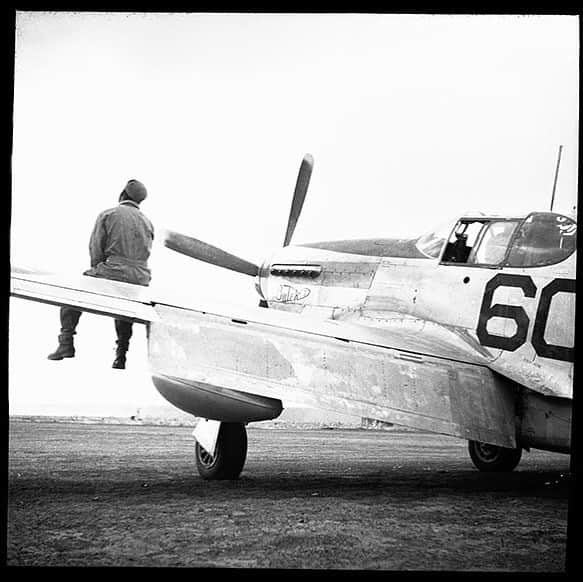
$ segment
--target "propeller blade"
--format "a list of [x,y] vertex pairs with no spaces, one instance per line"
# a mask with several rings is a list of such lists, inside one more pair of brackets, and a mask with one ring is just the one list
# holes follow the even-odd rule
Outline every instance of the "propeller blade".
[[171,231],[165,231],[164,236],[164,244],[167,248],[196,259],[221,267],[234,271],[253,276],[258,275],[259,267],[254,264],[197,239]]
[[294,193],[283,246],[288,246],[293,235],[305,198],[310,180],[314,162],[313,158],[310,154],[306,154],[301,163]]

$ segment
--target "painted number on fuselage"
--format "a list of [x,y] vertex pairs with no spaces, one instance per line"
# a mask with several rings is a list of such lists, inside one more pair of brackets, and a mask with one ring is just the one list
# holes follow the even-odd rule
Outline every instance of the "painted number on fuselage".
[[[526,341],[530,319],[524,308],[516,305],[492,304],[494,292],[499,287],[519,287],[527,298],[535,298],[537,288],[531,277],[526,275],[517,275],[501,273],[492,278],[486,285],[476,330],[477,335],[482,345],[501,349],[507,351],[514,351],[523,345]],[[575,293],[575,280],[558,278],[553,280],[543,288],[536,313],[531,342],[538,356],[558,360],[574,362],[574,348],[549,344],[544,338],[552,299],[558,292]],[[516,332],[511,336],[501,336],[490,333],[487,329],[488,320],[494,317],[504,318],[513,320],[516,325]]]

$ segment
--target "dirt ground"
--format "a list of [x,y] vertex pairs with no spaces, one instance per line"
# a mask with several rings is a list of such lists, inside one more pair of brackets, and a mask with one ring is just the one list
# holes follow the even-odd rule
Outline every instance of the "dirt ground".
[[530,572],[562,572],[565,568],[569,487],[569,456],[538,451],[525,452],[519,468],[510,474],[483,474],[474,469],[462,440],[434,435],[394,430],[248,428],[249,446],[247,462],[239,481],[205,482],[198,476],[194,461],[191,427],[96,425],[11,421],[9,428],[9,468],[7,522],[7,566],[133,566],[380,570],[464,570]]

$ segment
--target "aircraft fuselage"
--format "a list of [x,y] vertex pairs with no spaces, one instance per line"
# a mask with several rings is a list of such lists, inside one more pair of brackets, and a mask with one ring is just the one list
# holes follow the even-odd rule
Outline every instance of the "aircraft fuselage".
[[[330,319],[378,329],[403,329],[414,335],[428,325],[440,326],[460,336],[483,356],[490,367],[517,383],[517,412],[523,420],[522,442],[527,446],[567,451],[569,447],[574,351],[575,277],[576,253],[574,249],[576,227],[571,219],[548,213],[534,213],[525,217],[506,219],[495,217],[464,218],[451,225],[450,241],[455,241],[454,233],[474,226],[483,234],[474,236],[474,256],[482,260],[454,260],[452,243],[445,238],[440,248],[429,256],[420,250],[415,239],[375,239],[313,243],[283,248],[262,265],[255,284],[270,308],[298,313],[320,319]],[[541,244],[542,251],[530,245],[527,259],[518,256],[521,229],[536,220],[545,221],[573,238],[562,236],[556,239],[561,248]],[[499,247],[484,247],[484,232],[496,227],[509,233]]]

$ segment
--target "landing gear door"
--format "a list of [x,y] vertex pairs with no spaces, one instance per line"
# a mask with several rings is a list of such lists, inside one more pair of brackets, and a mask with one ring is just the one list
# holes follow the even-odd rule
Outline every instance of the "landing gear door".
[[214,455],[215,453],[218,436],[221,424],[219,421],[205,419],[201,419],[197,424],[192,434],[195,439],[210,455]]

